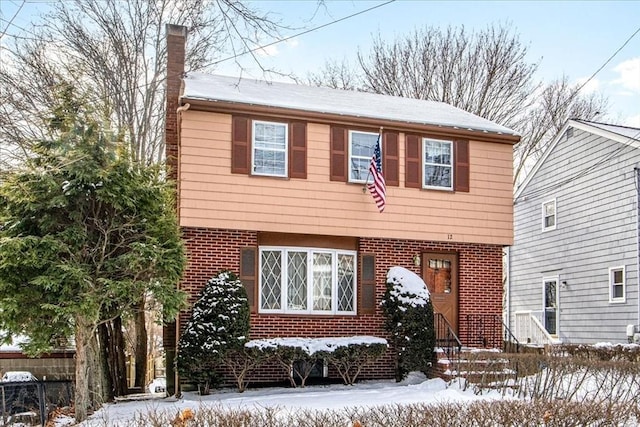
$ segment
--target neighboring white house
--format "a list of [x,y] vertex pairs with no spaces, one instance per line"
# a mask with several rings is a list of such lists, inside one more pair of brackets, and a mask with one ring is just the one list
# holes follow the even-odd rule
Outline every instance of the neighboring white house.
[[572,343],[627,342],[627,326],[640,324],[639,282],[638,278],[640,235],[639,209],[640,179],[640,129],[578,120],[569,120],[551,143],[514,196],[514,245],[509,248],[507,265],[509,270],[506,299],[507,322],[521,343],[547,344],[554,342]]

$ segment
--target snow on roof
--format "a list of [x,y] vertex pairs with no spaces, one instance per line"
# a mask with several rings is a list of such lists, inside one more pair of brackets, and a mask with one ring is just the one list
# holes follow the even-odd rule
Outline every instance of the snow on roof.
[[300,338],[296,337],[290,338],[279,338],[252,340],[245,344],[246,347],[268,348],[285,347],[293,347],[303,349],[307,354],[312,355],[317,352],[323,351],[326,352],[332,352],[341,347],[345,347],[354,344],[362,344],[366,345],[375,344],[380,344],[387,345],[386,339],[370,336],[351,336],[349,337],[306,338]]
[[395,297],[405,304],[414,306],[423,305],[428,301],[429,301],[430,295],[425,283],[417,274],[403,267],[391,267],[387,274],[387,282],[393,283],[396,293]]
[[499,134],[518,135],[515,131],[445,103],[361,92],[277,82],[270,82],[193,72],[184,77],[184,87],[183,98],[230,102],[244,104],[276,107],[320,113],[396,121],[406,123],[437,126]]

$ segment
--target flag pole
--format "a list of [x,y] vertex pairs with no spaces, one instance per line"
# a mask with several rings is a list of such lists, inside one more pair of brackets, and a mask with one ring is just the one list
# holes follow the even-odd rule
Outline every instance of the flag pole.
[[[362,189],[363,193],[366,193],[367,189],[367,184],[369,183],[369,179],[371,176],[371,172],[369,169],[368,174]],[[382,137],[382,133],[384,128],[381,126],[379,129],[379,134],[378,141],[375,143],[379,144],[381,141]]]

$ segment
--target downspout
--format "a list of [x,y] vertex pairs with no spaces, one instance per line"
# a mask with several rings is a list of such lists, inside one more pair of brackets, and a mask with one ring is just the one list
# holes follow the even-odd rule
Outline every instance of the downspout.
[[510,283],[510,246],[505,246],[503,254],[504,272],[505,276],[504,281],[504,291],[505,295],[504,300],[504,310],[505,314],[504,319],[505,324],[509,329],[513,329],[510,322],[511,318],[510,293],[511,288]]
[[[180,203],[179,205],[180,197],[180,171],[181,131],[182,112],[186,111],[190,108],[190,104],[186,102],[186,104],[177,108],[177,153],[177,159],[176,163],[177,167],[176,178],[176,208],[178,211],[178,226],[180,226],[179,222],[180,214],[179,216]],[[180,313],[176,316],[175,325],[176,330],[175,337],[175,343],[174,362],[177,362],[179,348],[180,328]],[[181,396],[180,381],[178,369],[174,369],[174,384],[175,396],[177,397]],[[179,292],[181,289],[180,281],[178,281],[177,286]]]
[[637,297],[638,301],[638,312],[637,327],[640,328],[640,169],[637,165],[634,169],[635,175],[636,199],[636,211],[637,233],[637,265],[636,276],[638,288],[638,293]]

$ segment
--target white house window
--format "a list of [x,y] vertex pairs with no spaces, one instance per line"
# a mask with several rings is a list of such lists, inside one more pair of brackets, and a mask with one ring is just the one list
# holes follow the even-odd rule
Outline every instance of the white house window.
[[615,267],[609,268],[609,302],[614,303],[622,303],[626,301],[626,294],[625,271],[625,266]]
[[349,131],[349,182],[366,182],[369,171],[369,167],[379,135],[377,133],[373,133],[354,131]]
[[252,156],[253,174],[282,177],[286,177],[288,160],[287,152],[288,142],[288,127],[286,123],[282,123],[259,121],[253,121],[252,144]]
[[356,314],[356,251],[315,248],[281,247],[260,247],[260,313],[333,314]]
[[557,222],[556,219],[556,201],[555,199],[547,201],[542,204],[542,230],[544,231],[551,230],[555,230]]
[[453,190],[453,141],[446,141],[423,138],[423,151],[424,155],[423,162],[424,177],[423,188]]

